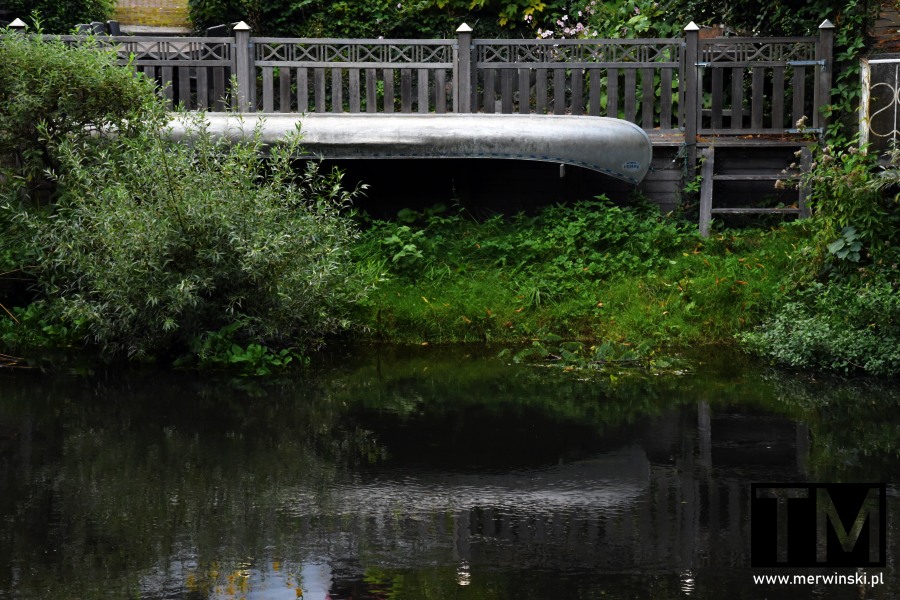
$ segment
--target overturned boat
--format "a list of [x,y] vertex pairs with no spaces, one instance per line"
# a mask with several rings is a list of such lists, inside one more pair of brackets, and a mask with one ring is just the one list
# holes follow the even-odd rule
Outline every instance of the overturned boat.
[[[652,153],[651,141],[643,129],[627,121],[603,117],[557,115],[482,114],[380,114],[359,113],[298,115],[253,113],[206,113],[203,118],[211,134],[236,140],[250,139],[258,129],[263,144],[271,144],[296,131],[299,122],[305,155],[330,159],[457,158],[485,158],[542,161],[583,167],[637,185],[649,170]],[[177,118],[172,121],[170,134],[175,140],[189,136],[190,126]]]

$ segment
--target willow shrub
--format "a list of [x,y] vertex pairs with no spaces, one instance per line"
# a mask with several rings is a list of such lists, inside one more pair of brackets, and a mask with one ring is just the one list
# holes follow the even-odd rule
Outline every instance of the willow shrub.
[[20,219],[30,228],[48,319],[69,324],[106,354],[148,358],[194,353],[223,352],[241,356],[240,347],[294,348],[301,353],[319,344],[326,336],[348,326],[348,308],[367,293],[367,275],[352,265],[347,249],[358,235],[351,220],[342,214],[354,195],[342,189],[339,172],[323,174],[314,162],[298,173],[293,163],[300,137],[296,136],[264,152],[259,139],[233,144],[216,139],[193,117],[192,144],[170,142],[155,129],[117,138],[85,151],[96,140],[70,140],[59,145],[59,200],[50,214],[22,213]]
[[100,137],[111,131],[128,134],[139,128],[161,122],[165,110],[154,93],[155,83],[143,77],[135,77],[132,69],[118,66],[116,52],[90,41],[70,47],[54,36],[6,34],[0,30],[0,181],[4,192],[16,191],[19,198],[32,203],[40,199],[53,196],[53,187],[48,185],[47,172],[59,168],[56,147],[63,139]]

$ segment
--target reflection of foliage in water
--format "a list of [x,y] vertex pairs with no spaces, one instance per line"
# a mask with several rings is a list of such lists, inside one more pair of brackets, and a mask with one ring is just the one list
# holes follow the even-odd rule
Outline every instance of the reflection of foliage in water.
[[[411,450],[391,445],[397,429],[480,448],[470,435],[474,426],[509,428],[491,434],[505,441],[531,427],[572,435],[571,450],[582,451],[594,440],[615,439],[618,428],[692,412],[695,403],[706,402],[713,412],[736,407],[807,422],[812,435],[811,476],[821,480],[879,479],[896,470],[900,394],[888,386],[869,381],[806,380],[766,369],[762,375],[724,354],[717,365],[698,362],[694,374],[683,377],[662,377],[624,370],[617,379],[586,380],[574,373],[517,366],[485,358],[476,350],[422,348],[394,354],[387,348],[360,358],[339,357],[340,366],[306,379],[232,385],[206,379],[176,376],[0,381],[0,545],[0,562],[28,567],[28,574],[17,585],[23,597],[101,597],[134,595],[135,585],[181,586],[181,597],[205,597],[250,585],[246,573],[268,569],[298,586],[301,561],[297,540],[309,540],[295,515],[284,511],[286,499],[308,493],[321,508],[326,532],[352,531],[341,516],[327,514],[336,484],[354,478],[366,465],[390,462],[392,453]],[[458,585],[458,568],[387,570],[366,560],[370,539],[358,540],[361,563],[372,586],[390,590],[398,598],[440,597],[441,591]],[[490,598],[523,582],[522,573],[475,573],[469,597]],[[678,595],[678,577],[665,576],[654,583],[662,598]],[[554,447],[560,440],[528,437],[526,443]],[[531,591],[522,588],[520,598],[541,598],[539,581]],[[10,590],[9,571],[0,571],[0,590]],[[4,427],[18,427],[18,437],[4,434]],[[20,442],[27,436],[31,446],[28,458]]]
[[900,392],[895,381],[870,378],[846,379],[835,377],[808,378],[773,370],[766,371],[764,378],[771,385],[776,399],[790,410],[799,410],[803,420],[809,424],[812,438],[810,465],[813,474],[821,481],[845,481],[878,480],[892,470],[888,466],[897,464],[900,459]]

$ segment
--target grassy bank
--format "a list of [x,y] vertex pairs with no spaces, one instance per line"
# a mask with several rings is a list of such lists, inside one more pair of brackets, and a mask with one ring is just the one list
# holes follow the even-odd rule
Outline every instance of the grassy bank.
[[440,209],[423,213],[402,211],[396,221],[370,222],[356,251],[358,259],[379,265],[386,274],[384,280],[360,307],[357,317],[374,339],[405,343],[432,343],[489,340],[515,342],[551,335],[569,339],[602,340],[658,346],[732,343],[736,333],[753,328],[785,297],[785,279],[794,267],[802,241],[810,235],[803,224],[774,229],[724,233],[705,240],[698,236],[693,225],[660,215],[654,207],[638,205],[622,208],[601,199],[546,208],[535,216],[496,217],[480,223],[460,209]]

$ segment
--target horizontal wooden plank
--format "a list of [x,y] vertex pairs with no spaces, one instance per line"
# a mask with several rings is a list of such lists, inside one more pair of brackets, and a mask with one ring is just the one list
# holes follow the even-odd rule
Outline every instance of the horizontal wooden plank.
[[735,207],[733,208],[715,208],[711,209],[711,214],[800,214],[800,208],[764,208],[742,207]]
[[655,170],[651,168],[650,172],[645,176],[645,180],[664,181],[673,181],[680,180],[683,176],[683,172],[681,169],[675,170],[676,169],[666,170]]
[[258,61],[254,63],[256,67],[296,67],[319,68],[357,68],[361,69],[368,68],[424,69],[451,69],[454,65],[450,62],[378,62],[374,61],[370,62],[313,61]]
[[789,175],[768,173],[764,174],[756,173],[730,173],[728,174],[715,174],[712,178],[716,181],[772,181],[796,178],[796,175]]
[[613,68],[622,69],[659,68],[678,69],[679,63],[672,62],[602,62],[580,61],[535,62],[484,62],[478,61],[476,65],[478,69],[492,68],[497,69],[548,68],[578,68],[582,69]]
[[[666,45],[678,45],[684,42],[684,38],[636,38],[632,39],[549,39],[545,40],[535,39],[511,39],[507,40],[485,39],[473,39],[473,46],[492,46],[496,47],[521,45],[528,46],[575,46],[580,45],[592,47],[615,46]],[[774,38],[778,40],[789,39],[805,40],[806,38]],[[759,42],[760,38],[749,38]]]
[[[330,46],[339,45],[391,46],[453,46],[458,42],[454,39],[369,39],[347,38],[289,38],[267,37],[251,37],[249,41],[253,44],[257,43],[287,45],[326,45]],[[186,38],[193,40],[219,40],[220,38]],[[227,41],[233,41],[233,38],[221,38]]]

